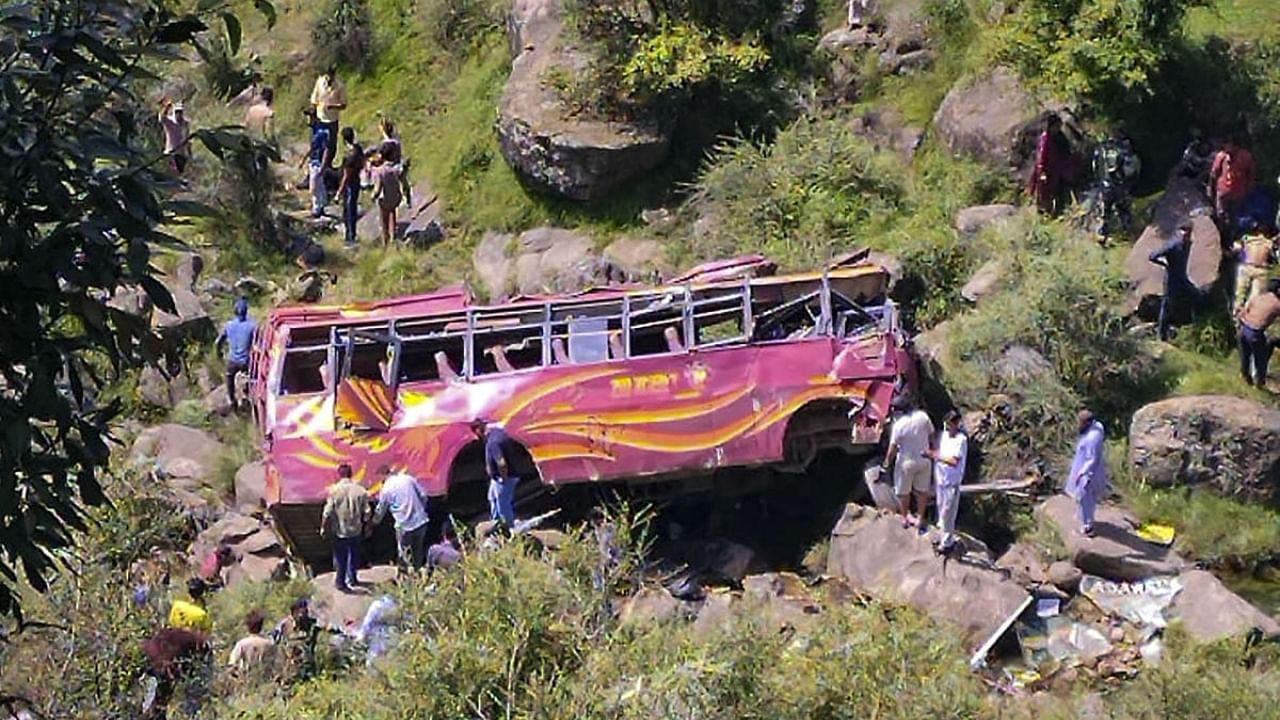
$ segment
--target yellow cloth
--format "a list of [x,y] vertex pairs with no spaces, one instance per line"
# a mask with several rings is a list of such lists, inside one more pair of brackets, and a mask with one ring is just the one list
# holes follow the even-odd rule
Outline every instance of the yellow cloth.
[[1152,543],[1166,546],[1172,544],[1175,536],[1175,528],[1170,526],[1151,523],[1147,523],[1142,525],[1136,529],[1135,534],[1142,539]]
[[211,617],[205,609],[188,601],[178,600],[172,604],[168,622],[171,628],[186,629],[202,632],[207,634],[212,632],[212,624]]

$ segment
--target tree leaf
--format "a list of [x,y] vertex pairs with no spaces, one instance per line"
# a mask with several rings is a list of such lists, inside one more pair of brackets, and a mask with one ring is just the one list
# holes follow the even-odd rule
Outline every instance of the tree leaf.
[[155,37],[156,41],[163,44],[180,44],[190,42],[197,36],[208,29],[207,25],[197,17],[189,16],[184,18],[171,22],[160,28]]
[[140,278],[140,283],[156,307],[168,313],[176,315],[177,313],[176,306],[172,295],[168,289],[161,283],[153,277],[149,275],[145,275]]
[[274,29],[277,19],[277,14],[273,3],[269,0],[254,0],[254,7],[263,15],[266,20],[268,30]]
[[228,12],[224,12],[220,15],[224,25],[226,39],[230,55],[236,55],[240,49],[242,38],[242,29],[239,19],[232,13]]

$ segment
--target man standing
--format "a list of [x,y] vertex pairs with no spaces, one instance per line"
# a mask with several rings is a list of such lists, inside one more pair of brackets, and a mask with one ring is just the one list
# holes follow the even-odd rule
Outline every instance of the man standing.
[[246,129],[258,139],[268,141],[274,140],[274,90],[270,87],[263,87],[259,98],[246,111],[244,122]]
[[1240,146],[1240,139],[1233,135],[1215,156],[1210,170],[1209,185],[1217,220],[1223,232],[1223,243],[1231,243],[1235,237],[1238,215],[1241,205],[1252,189],[1256,178],[1256,168],[1254,158],[1248,150]]
[[336,76],[336,66],[330,66],[316,81],[309,101],[314,108],[317,118],[329,131],[329,157],[331,161],[337,155],[337,141],[341,111],[347,107],[347,98],[344,85]]
[[361,176],[365,163],[365,155],[363,147],[357,142],[354,129],[346,126],[342,131],[342,138],[346,147],[346,152],[342,163],[338,194],[343,203],[343,219],[345,230],[345,243],[348,248],[354,248],[357,242],[356,229],[359,217],[358,204],[361,185]]
[[1149,255],[1149,261],[1165,268],[1164,279],[1164,290],[1159,311],[1158,330],[1160,340],[1167,341],[1170,336],[1170,328],[1174,314],[1180,314],[1193,299],[1199,297],[1199,292],[1191,282],[1187,273],[1192,244],[1192,223],[1184,222],[1178,229],[1174,237]]
[[1107,493],[1109,478],[1104,451],[1105,433],[1103,426],[1087,408],[1078,414],[1078,437],[1073,462],[1063,491],[1077,502],[1082,534],[1092,536],[1096,506]]
[[[931,467],[928,456],[933,428],[932,423],[925,411],[912,403],[903,403],[906,412],[895,419],[892,426],[889,446],[881,470],[886,470],[893,465],[894,490],[897,497],[903,529],[915,523],[923,535],[927,530],[925,517],[932,492]],[[911,497],[914,492],[918,518],[909,515]]]
[[942,431],[939,435],[936,449],[926,451],[934,461],[933,469],[937,495],[938,515],[942,536],[938,544],[938,551],[945,554],[957,542],[956,523],[960,497],[960,487],[964,477],[967,460],[967,437],[961,425],[961,417],[958,411],[951,409],[944,418]]
[[490,425],[485,419],[476,419],[471,424],[471,428],[476,437],[484,442],[486,471],[490,479],[488,498],[491,519],[502,524],[507,532],[514,528],[516,518],[514,508],[515,489],[519,479],[512,473],[510,450],[511,441],[503,428],[497,425]]
[[194,577],[188,580],[187,588],[190,601],[176,600],[172,604],[168,618],[168,624],[170,628],[190,630],[208,635],[212,632],[213,627],[211,618],[205,606],[205,597],[208,588],[205,582],[199,578]]
[[873,14],[873,0],[849,0],[848,4],[847,19],[848,28],[852,30],[858,28],[862,27],[868,24],[868,18]]
[[228,660],[228,667],[243,679],[248,677],[251,672],[263,666],[271,656],[276,644],[262,633],[265,618],[261,610],[255,609],[246,614],[245,623],[248,634],[235,643]]
[[224,346],[229,345],[230,349],[227,359],[225,378],[226,387],[230,404],[233,409],[238,409],[239,405],[237,400],[235,382],[238,373],[248,371],[252,343],[257,324],[248,317],[248,301],[244,298],[237,298],[234,307],[235,318],[226,324],[216,340],[216,350],[220,358],[223,356]]
[[1241,373],[1246,383],[1262,388],[1266,385],[1270,357],[1273,348],[1265,332],[1280,318],[1280,280],[1271,280],[1267,287],[1267,291],[1252,298],[1237,315],[1241,325],[1238,339],[1241,362]]
[[185,110],[182,103],[175,103],[167,97],[162,100],[162,104],[158,119],[164,134],[164,154],[170,158],[171,168],[175,174],[181,176],[184,172],[189,160],[187,143],[189,135],[189,124],[185,116]]
[[1044,127],[1038,139],[1034,163],[1027,187],[1027,193],[1034,200],[1039,211],[1045,213],[1058,213],[1060,197],[1071,159],[1071,147],[1062,129],[1061,118],[1054,112],[1046,117]]
[[384,465],[378,470],[383,482],[372,523],[376,527],[389,509],[393,518],[397,543],[399,560],[402,566],[416,570],[421,569],[426,561],[426,537],[428,526],[427,497],[416,479],[404,471],[393,473],[389,466]]
[[1255,230],[1245,235],[1233,247],[1238,262],[1233,312],[1239,313],[1250,299],[1265,292],[1273,258],[1276,232],[1275,228],[1267,227],[1263,232]]
[[328,127],[318,121],[314,108],[308,108],[306,114],[311,132],[311,137],[309,151],[303,160],[308,170],[308,186],[312,196],[312,216],[316,218],[322,217],[328,202],[327,173],[332,161],[331,140],[333,136]]
[[360,547],[370,514],[368,494],[365,488],[354,481],[351,465],[343,464],[338,467],[339,480],[330,489],[323,510],[320,530],[322,537],[333,536],[333,560],[336,574],[335,586],[341,593],[351,592],[351,587],[359,585],[357,573],[360,563]]

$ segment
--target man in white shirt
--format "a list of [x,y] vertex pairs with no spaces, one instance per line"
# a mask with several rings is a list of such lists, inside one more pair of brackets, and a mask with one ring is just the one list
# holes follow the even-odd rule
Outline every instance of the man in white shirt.
[[[929,455],[933,426],[926,412],[912,403],[904,403],[905,412],[895,419],[892,426],[890,441],[882,469],[893,465],[894,491],[898,501],[903,528],[917,523],[922,533],[926,531],[925,516],[929,501],[933,493],[931,466]],[[911,495],[915,495],[918,518],[909,515]]]
[[938,543],[938,551],[945,554],[957,542],[956,524],[960,495],[960,489],[965,473],[967,458],[967,437],[961,425],[961,417],[958,411],[951,409],[944,418],[943,429],[938,438],[935,449],[928,451],[934,461],[933,470],[937,496],[938,520],[943,534]]
[[384,478],[373,520],[375,526],[380,523],[389,509],[393,517],[400,563],[415,570],[422,568],[426,561],[426,537],[428,526],[427,497],[416,479],[403,471],[393,473],[389,466],[384,465],[379,470],[379,475]]

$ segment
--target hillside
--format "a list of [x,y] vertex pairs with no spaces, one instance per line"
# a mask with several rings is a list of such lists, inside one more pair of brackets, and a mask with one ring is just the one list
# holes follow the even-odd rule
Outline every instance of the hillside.
[[[1280,382],[1254,387],[1241,381],[1230,301],[1236,263],[1222,254],[1209,203],[1178,163],[1195,131],[1216,143],[1241,133],[1256,157],[1258,184],[1275,193],[1280,164],[1280,7],[1270,0],[881,0],[866,25],[850,29],[840,0],[273,0],[273,14],[251,0],[234,0],[239,49],[212,29],[206,58],[192,52],[133,85],[150,149],[160,136],[151,104],[176,96],[197,129],[240,125],[246,108],[227,103],[256,72],[275,93],[275,137],[266,149],[218,154],[199,146],[183,186],[162,188],[167,198],[209,204],[211,212],[163,228],[181,242],[154,245],[149,256],[178,305],[174,320],[127,310],[164,334],[164,354],[117,366],[98,357],[97,399],[120,402],[105,489],[112,504],[91,510],[46,590],[11,576],[32,626],[0,626],[0,717],[134,717],[141,702],[142,645],[196,564],[221,540],[241,548],[233,583],[210,599],[218,669],[198,713],[172,708],[170,718],[519,717],[838,718],[1263,718],[1280,700],[1280,645],[1240,630],[1280,622]],[[229,407],[211,337],[244,295],[255,319],[300,298],[290,237],[324,247],[323,305],[380,299],[463,284],[484,301],[670,277],[700,263],[759,252],[787,271],[815,270],[860,247],[886,266],[922,373],[922,398],[933,416],[960,409],[975,446],[968,482],[1029,478],[1030,494],[966,496],[959,515],[978,584],[989,593],[952,614],[945,561],[915,597],[912,572],[935,560],[925,542],[886,516],[853,509],[847,476],[862,466],[825,459],[800,477],[822,488],[813,522],[773,526],[746,502],[685,508],[611,503],[618,555],[607,562],[593,527],[575,521],[494,548],[468,537],[462,569],[402,577],[382,565],[353,604],[287,552],[260,505],[263,478],[253,420]],[[394,120],[409,164],[419,241],[382,248],[369,217],[357,247],[344,247],[341,222],[308,217],[308,193],[297,184],[309,145],[304,111],[318,72],[334,64],[349,99],[340,121],[373,148],[381,118]],[[1060,215],[1037,212],[1024,190],[1040,128],[1049,112],[1061,114],[1082,163],[1101,140],[1124,133],[1141,158],[1129,225],[1100,241],[1083,209],[1092,183],[1082,176]],[[1085,406],[1105,425],[1113,491],[1105,504],[1129,544],[1144,522],[1177,528],[1171,548],[1100,551],[1053,514]],[[970,667],[974,635],[957,630],[1011,583],[1014,595],[1061,600],[1063,617],[1102,628],[1107,654],[1046,658],[1010,634],[979,673]],[[273,672],[245,678],[221,668],[250,608],[276,621],[298,597],[311,597],[337,629],[306,682]],[[1205,592],[1186,591],[1151,660],[1147,625],[1107,616],[1080,588],[1080,576],[1119,566],[1124,581],[1165,573]],[[684,541],[743,547],[755,561],[691,601],[670,588],[680,523],[696,526],[723,511],[732,530]],[[1194,223],[1196,250],[1188,274],[1203,299],[1163,342],[1155,325],[1164,276],[1147,258],[1183,222]],[[875,565],[906,591],[858,581],[848,550],[850,528],[919,564]],[[368,638],[350,639],[369,600],[394,596],[397,646],[365,666]],[[783,491],[758,503],[804,504]]]

